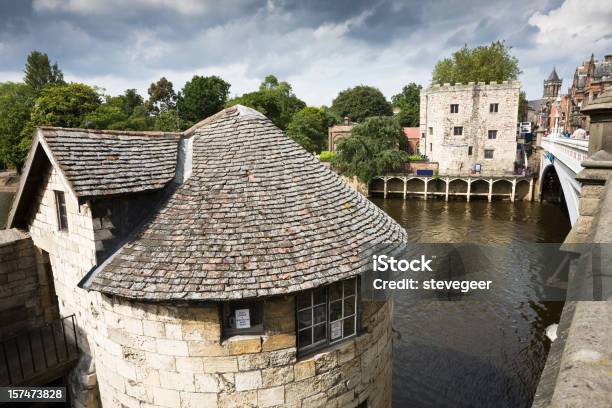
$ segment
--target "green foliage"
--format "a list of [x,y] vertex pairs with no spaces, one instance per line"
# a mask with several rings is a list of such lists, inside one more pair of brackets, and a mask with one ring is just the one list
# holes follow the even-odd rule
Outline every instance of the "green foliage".
[[399,169],[407,159],[407,154],[399,148],[404,142],[402,130],[397,121],[390,117],[373,117],[367,119],[353,128],[351,136],[338,142],[336,157],[331,160],[334,166],[344,173],[350,176],[354,175],[365,182],[369,182],[374,176],[382,174],[386,171]]
[[36,99],[36,105],[32,111],[30,123],[35,126],[42,125],[64,127],[80,127],[84,125],[84,120],[85,116],[95,111],[100,105],[100,97],[94,89],[87,85],[79,83],[71,83],[52,86],[48,86],[42,89],[40,96]]
[[328,162],[333,160],[336,156],[336,152],[328,151],[322,151],[319,155],[319,160],[323,162]]
[[86,115],[84,122],[92,122],[94,129],[121,130],[149,130],[153,128],[154,124],[154,119],[149,116],[142,97],[137,93],[135,89],[127,89],[123,95],[115,96],[105,96],[105,102],[94,111]]
[[34,92],[30,86],[22,83],[15,83],[7,82],[5,83],[0,83],[0,159],[4,164],[14,166],[20,171],[26,157],[29,146],[29,135],[26,135],[26,142],[22,143],[23,134],[22,133],[25,125],[29,119],[31,111],[34,105],[35,97]]
[[293,117],[287,127],[287,135],[298,143],[308,151],[318,153],[322,151],[327,145],[328,129],[333,122],[333,118],[329,117],[323,109],[314,107],[306,107],[293,115]]
[[423,155],[419,154],[418,154],[412,154],[407,156],[407,160],[410,161],[423,161],[428,159]]
[[286,130],[294,114],[307,106],[294,94],[291,85],[284,81],[280,82],[274,75],[268,75],[261,84],[258,91],[247,93],[233,99],[227,102],[226,106],[230,106],[239,104],[250,107],[260,112],[271,120],[277,126],[282,130]]
[[173,88],[173,84],[164,77],[156,82],[151,84],[148,90],[149,99],[146,104],[148,111],[153,114],[157,114],[172,109],[176,106],[176,102],[177,96]]
[[452,58],[446,58],[438,62],[435,67],[432,74],[432,83],[437,83],[441,84],[448,83],[460,83],[477,82],[481,81],[488,82],[495,81],[500,82],[508,80],[516,80],[521,72],[519,68],[518,59],[510,54],[511,47],[507,46],[504,42],[496,41],[487,46],[480,46],[473,48],[464,47],[452,54]]
[[522,90],[519,94],[519,102],[518,115],[518,119],[516,119],[520,122],[527,121],[527,106],[528,102],[526,96],[526,92]]
[[218,76],[212,76],[204,77],[195,75],[191,80],[186,83],[177,99],[177,106],[180,118],[185,121],[193,124],[210,116],[222,110],[227,100],[229,92],[230,84],[226,82]]
[[25,68],[24,82],[32,88],[37,96],[45,86],[49,84],[64,84],[63,74],[57,63],[51,65],[47,54],[36,51],[32,51],[28,56]]
[[154,129],[156,130],[173,132],[186,130],[190,125],[179,118],[176,108],[172,108],[161,112],[155,116]]
[[381,91],[373,87],[360,85],[340,92],[333,102],[331,109],[341,118],[347,117],[353,121],[360,122],[369,117],[378,116],[392,116],[392,108]]
[[419,126],[420,102],[420,93],[422,86],[415,83],[411,83],[403,87],[402,92],[393,96],[392,99],[393,106],[400,108],[400,112],[396,116],[401,126],[406,127],[415,127]]

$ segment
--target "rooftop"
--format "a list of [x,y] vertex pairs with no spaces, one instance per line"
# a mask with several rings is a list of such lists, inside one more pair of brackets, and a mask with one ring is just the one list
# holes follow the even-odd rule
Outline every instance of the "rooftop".
[[238,105],[227,109],[199,124],[184,137],[192,137],[192,170],[189,178],[170,192],[153,214],[118,251],[90,273],[82,283],[85,288],[123,297],[151,301],[176,300],[224,300],[285,294],[323,285],[359,274],[368,263],[360,254],[365,246],[385,242],[406,242],[406,231],[375,205],[348,185],[297,144],[285,136],[273,123],[258,112]]

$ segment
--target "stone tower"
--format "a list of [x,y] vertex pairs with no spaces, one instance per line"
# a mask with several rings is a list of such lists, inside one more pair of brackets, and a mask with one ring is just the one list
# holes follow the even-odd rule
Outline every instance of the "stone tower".
[[544,80],[544,84],[543,97],[552,99],[556,98],[559,94],[560,89],[562,84],[562,79],[560,79],[554,67],[547,80]]

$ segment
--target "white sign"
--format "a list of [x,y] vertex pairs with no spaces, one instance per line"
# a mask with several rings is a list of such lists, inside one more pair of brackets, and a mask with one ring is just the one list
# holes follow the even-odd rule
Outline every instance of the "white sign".
[[236,328],[239,329],[251,328],[250,321],[250,313],[248,308],[246,309],[239,309],[235,310],[235,314]]
[[521,122],[520,125],[520,133],[531,133],[531,123],[529,122]]
[[330,332],[331,330],[331,338],[332,340],[340,338],[342,335],[342,320],[338,320],[331,323]]

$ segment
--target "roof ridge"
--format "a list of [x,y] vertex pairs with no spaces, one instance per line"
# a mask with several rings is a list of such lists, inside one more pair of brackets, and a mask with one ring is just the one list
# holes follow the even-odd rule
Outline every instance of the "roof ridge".
[[42,130],[59,131],[72,132],[76,132],[94,134],[100,134],[132,136],[149,136],[153,137],[174,136],[182,136],[182,132],[151,131],[144,131],[122,130],[103,130],[83,128],[56,127],[54,126],[38,126],[36,127]]

